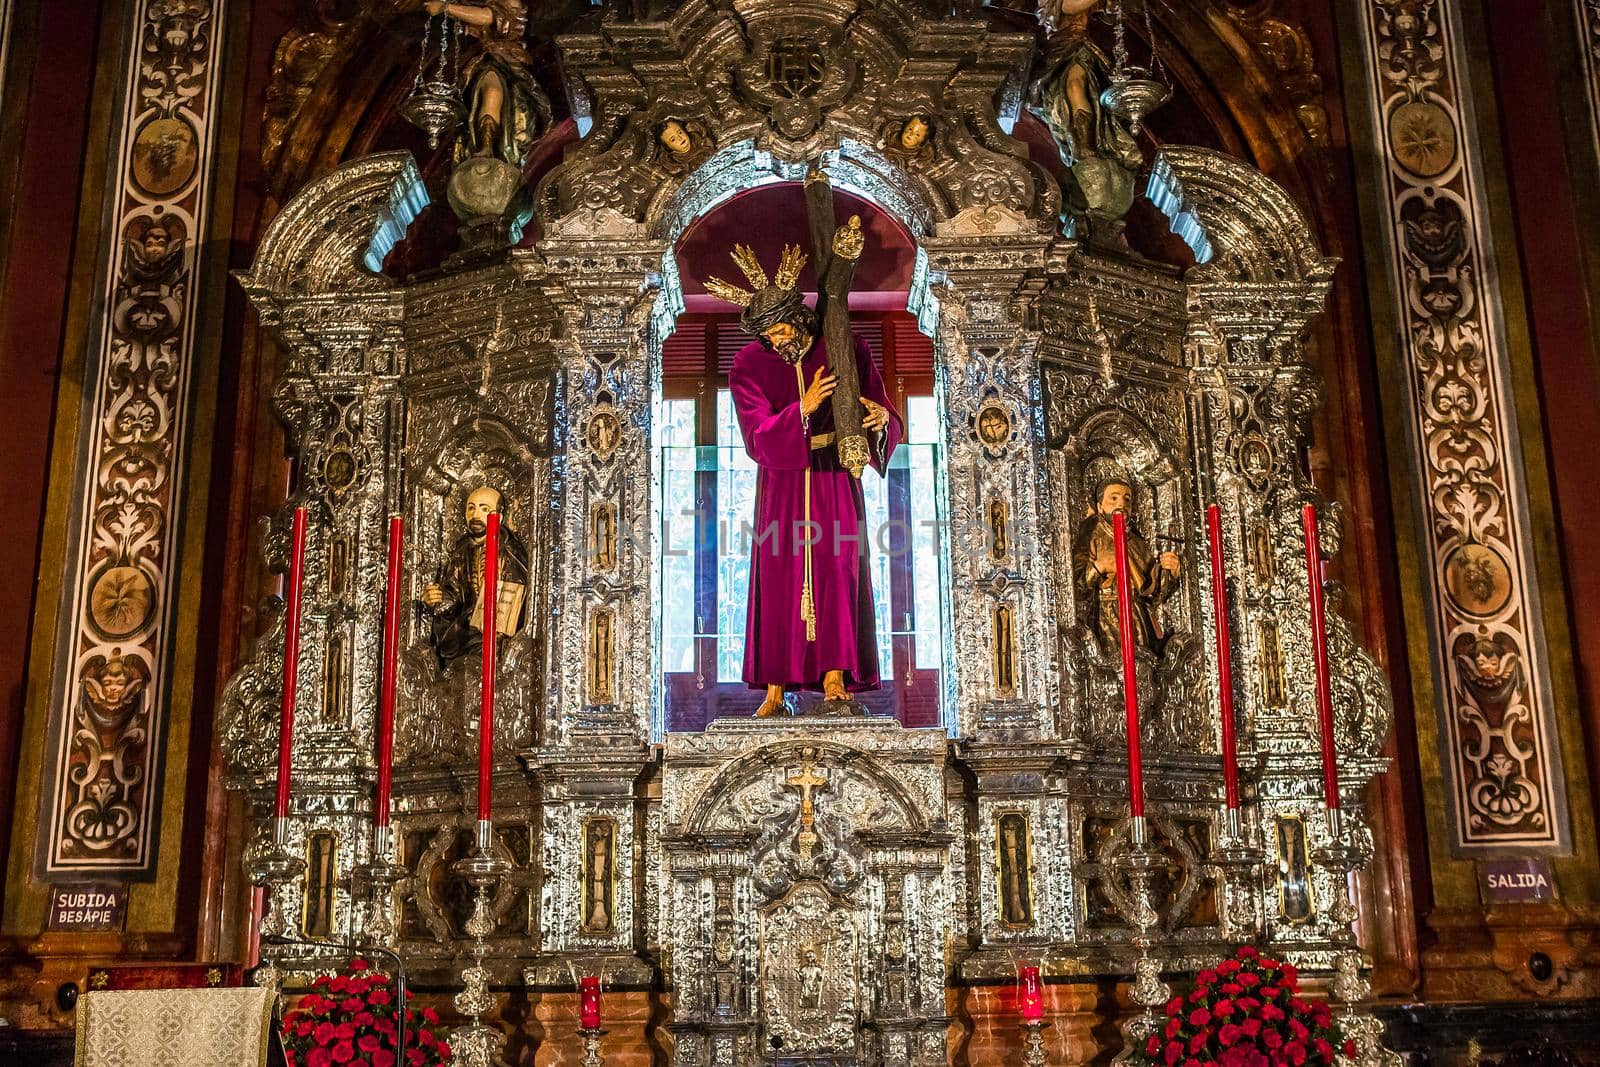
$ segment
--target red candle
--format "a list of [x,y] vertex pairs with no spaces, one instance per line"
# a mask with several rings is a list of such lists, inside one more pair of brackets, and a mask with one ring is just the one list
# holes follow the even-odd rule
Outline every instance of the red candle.
[[394,728],[394,715],[401,606],[403,519],[397,515],[390,519],[382,674],[377,732],[377,776],[375,806],[375,818],[377,827],[387,827],[390,822],[390,806]]
[[1340,807],[1339,783],[1334,728],[1334,717],[1328,657],[1322,574],[1322,558],[1319,546],[1317,513],[1314,505],[1308,504],[1303,507],[1303,523],[1309,592],[1321,756],[1326,807],[1335,810]]
[[478,791],[478,821],[489,822],[491,815],[494,727],[494,701],[497,652],[498,585],[497,581],[500,516],[496,511],[488,514],[484,548],[484,574],[482,600],[482,667],[480,723]]
[[601,1025],[601,986],[599,976],[585,976],[580,979],[580,1021],[582,1029],[597,1030]]
[[1136,639],[1133,623],[1131,593],[1128,587],[1128,558],[1125,515],[1119,512],[1114,517],[1117,595],[1118,599],[1120,639],[1123,666],[1128,768],[1131,814],[1136,820],[1144,817],[1144,791],[1142,775],[1141,743],[1136,668]]
[[283,678],[280,708],[279,747],[274,814],[278,819],[288,816],[293,733],[294,728],[306,530],[306,508],[296,507],[293,514],[290,569],[286,597],[286,616],[284,646]]
[[1226,806],[1231,811],[1240,807],[1237,749],[1234,715],[1230,636],[1224,559],[1219,506],[1212,504],[1207,508],[1207,523],[1212,575],[1216,652],[1220,693],[1222,757]]
[[1019,986],[1019,1008],[1022,1019],[1026,1022],[1036,1022],[1042,1020],[1044,1011],[1043,990],[1039,966],[1026,965],[1020,969]]

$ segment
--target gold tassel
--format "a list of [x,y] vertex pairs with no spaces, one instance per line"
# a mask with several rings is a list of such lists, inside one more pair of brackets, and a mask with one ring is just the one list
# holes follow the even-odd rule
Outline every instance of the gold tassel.
[[[809,644],[816,642],[816,623],[813,582],[812,545],[810,540],[811,514],[811,480],[810,455],[808,451],[804,482],[803,506],[804,514],[803,526],[806,538],[804,546],[803,579],[800,607],[801,616],[806,625],[806,639]],[[800,394],[803,402],[805,387],[803,369],[797,361],[795,368]],[[802,408],[802,419],[809,435],[808,422]]]

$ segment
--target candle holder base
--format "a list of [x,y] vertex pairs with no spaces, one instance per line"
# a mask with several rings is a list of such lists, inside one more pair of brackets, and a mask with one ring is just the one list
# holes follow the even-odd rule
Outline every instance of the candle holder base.
[[263,957],[252,972],[250,980],[255,987],[270,990],[275,998],[281,994],[282,972],[272,960]]
[[1210,862],[1229,871],[1249,872],[1259,868],[1265,863],[1266,855],[1265,850],[1238,838],[1223,838],[1208,856]]
[[490,852],[484,851],[475,852],[453,863],[451,867],[452,872],[461,877],[474,887],[495,885],[510,872],[510,865],[504,860]]
[[260,835],[246,851],[244,859],[247,876],[252,884],[264,890],[263,914],[260,919],[259,932],[263,937],[294,937],[296,933],[290,889],[306,870],[305,861],[287,848],[287,819],[279,817],[274,820],[272,836]]
[[584,1040],[584,1054],[581,1067],[603,1067],[602,1044],[601,1039],[609,1032],[602,1028],[579,1028]]
[[1260,905],[1253,888],[1259,873],[1267,862],[1265,850],[1248,843],[1242,837],[1226,836],[1208,854],[1207,861],[1222,874],[1223,918],[1230,938],[1240,941],[1253,940],[1261,931]]
[[1166,869],[1166,861],[1160,850],[1148,845],[1141,822],[1136,822],[1133,842],[1117,864],[1129,878],[1128,908],[1124,917],[1134,928],[1135,932],[1131,939],[1133,983],[1130,992],[1131,1001],[1142,1010],[1122,1025],[1124,1047],[1112,1063],[1131,1063],[1150,1036],[1162,1025],[1158,1011],[1171,996],[1170,987],[1161,980],[1160,964],[1153,952],[1155,931],[1160,917],[1153,903],[1153,883],[1157,873]]
[[450,1038],[452,1067],[497,1067],[501,1064],[500,1053],[506,1038],[497,1028],[475,1021],[452,1031]]
[[1363,851],[1344,841],[1337,841],[1312,848],[1311,857],[1315,864],[1348,875],[1362,866],[1366,858]]
[[296,879],[305,871],[306,865],[303,859],[290,853],[275,842],[268,841],[263,845],[252,849],[245,857],[247,873],[252,884],[264,888]]
[[474,888],[474,907],[464,929],[473,939],[473,962],[461,971],[463,990],[454,997],[457,1009],[471,1018],[469,1023],[455,1031],[452,1037],[452,1062],[459,1067],[495,1067],[505,1037],[498,1029],[482,1022],[482,1015],[494,1007],[495,999],[489,987],[490,975],[484,964],[488,951],[487,939],[497,929],[493,901],[501,881],[511,870],[510,864],[496,854],[493,847],[493,827],[486,819],[477,823],[477,845],[473,852],[452,865],[451,870]]
[[410,875],[411,871],[380,856],[354,871],[353,888],[357,894],[366,896],[368,903],[368,919],[359,939],[363,944],[392,950],[397,932],[393,912],[393,898],[395,886]]
[[451,869],[453,873],[463,878],[476,889],[493,888],[511,871],[511,865],[496,852],[494,845],[493,823],[489,820],[480,818],[475,825],[476,846],[469,854],[452,864]]
[[1364,959],[1358,947],[1354,924],[1358,914],[1351,897],[1350,876],[1365,864],[1368,857],[1366,851],[1345,837],[1342,820],[1330,811],[1330,841],[1310,851],[1313,862],[1334,874],[1335,882],[1333,898],[1328,914],[1332,927],[1332,941],[1340,948],[1334,959],[1335,972],[1330,991],[1332,1000],[1338,1004],[1338,1023],[1346,1038],[1356,1043],[1356,1067],[1401,1067],[1403,1059],[1383,1046],[1384,1025],[1365,1008],[1372,987],[1362,973]]
[[1046,1067],[1047,1061],[1042,1031],[1050,1025],[1042,1020],[1026,1020],[1022,1023],[1023,1031],[1023,1067]]

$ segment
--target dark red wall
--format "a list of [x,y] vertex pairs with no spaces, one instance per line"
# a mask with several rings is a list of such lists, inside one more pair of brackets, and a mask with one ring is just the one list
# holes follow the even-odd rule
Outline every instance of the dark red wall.
[[1573,144],[1570,158],[1561,123],[1561,107],[1583,107],[1582,87],[1572,56],[1552,46],[1552,35],[1571,30],[1571,9],[1559,4],[1548,24],[1540,18],[1537,4],[1521,1],[1484,5],[1492,46],[1495,86],[1526,297],[1561,554],[1567,585],[1566,611],[1573,638],[1574,665],[1580,708],[1559,710],[1564,714],[1582,714],[1588,733],[1591,781],[1600,782],[1600,613],[1593,608],[1600,600],[1600,498],[1594,491],[1596,465],[1600,458],[1600,355],[1595,350],[1595,324],[1600,321],[1583,278],[1584,241],[1593,243],[1600,204],[1584,203],[1574,186],[1573,166],[1595,166],[1589,145]]
[[0,262],[0,419],[0,574],[5,578],[0,595],[0,855],[6,855],[11,825],[18,737],[22,718],[54,410],[66,328],[65,312],[72,271],[99,26],[99,0],[21,0],[14,11],[4,99],[6,137],[0,144],[15,164],[11,189],[0,189],[0,212],[11,213]]

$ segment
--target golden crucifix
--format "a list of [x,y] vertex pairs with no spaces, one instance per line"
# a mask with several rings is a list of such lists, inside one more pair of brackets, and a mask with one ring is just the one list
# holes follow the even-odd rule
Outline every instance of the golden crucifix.
[[828,784],[828,779],[816,772],[814,761],[816,749],[807,748],[802,751],[802,766],[799,773],[786,779],[786,784],[800,788],[801,794],[800,827],[797,842],[802,862],[809,863],[818,837],[814,830],[815,812],[812,789]]

